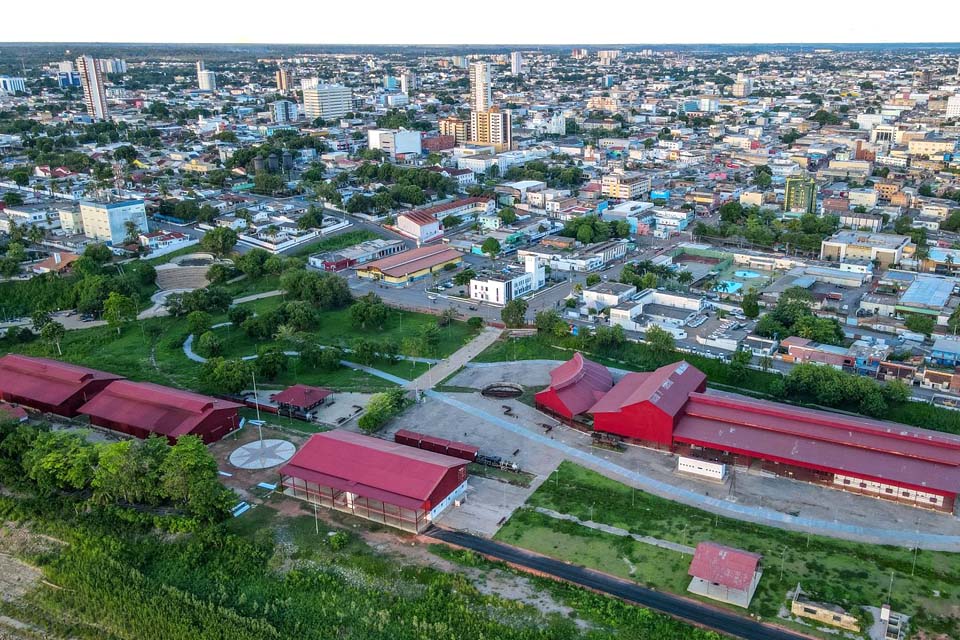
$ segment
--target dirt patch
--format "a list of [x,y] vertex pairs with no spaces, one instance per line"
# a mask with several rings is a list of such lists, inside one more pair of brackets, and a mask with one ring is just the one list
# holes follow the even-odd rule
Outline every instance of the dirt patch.
[[[255,441],[260,437],[256,429],[245,429],[237,433],[210,445],[209,450],[216,460],[220,471],[231,474],[220,478],[223,484],[237,492],[241,499],[253,503],[258,503],[262,501],[254,491],[255,486],[262,482],[273,484],[278,484],[280,480],[279,467],[255,470],[240,469],[232,465],[229,461],[230,454],[242,445]],[[292,442],[298,449],[309,438],[309,434],[297,435],[288,431],[284,432],[264,427],[262,431],[264,439],[280,439]]]
[[0,524],[0,601],[9,602],[18,600],[38,584],[42,577],[42,571],[20,560],[15,556],[48,552],[63,545],[62,541],[43,535],[34,533],[28,528],[17,523],[7,522]]

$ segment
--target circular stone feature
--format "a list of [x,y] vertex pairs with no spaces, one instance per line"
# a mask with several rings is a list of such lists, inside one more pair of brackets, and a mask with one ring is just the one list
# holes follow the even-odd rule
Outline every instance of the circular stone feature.
[[294,454],[296,449],[293,443],[278,439],[266,439],[261,442],[255,441],[242,446],[231,453],[229,460],[233,466],[243,469],[263,469],[273,467],[283,463],[290,459]]

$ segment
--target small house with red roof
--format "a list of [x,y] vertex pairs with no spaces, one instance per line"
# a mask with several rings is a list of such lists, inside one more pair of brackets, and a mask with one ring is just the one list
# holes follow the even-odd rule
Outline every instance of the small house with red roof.
[[271,400],[278,405],[278,413],[282,415],[305,415],[325,402],[326,398],[334,393],[329,389],[300,384],[296,384],[271,396]]
[[359,434],[337,430],[313,435],[280,471],[282,486],[285,494],[322,506],[414,533],[422,532],[447,508],[464,495],[467,487],[467,460]]
[[182,435],[194,435],[200,437],[205,444],[217,441],[239,427],[238,410],[242,405],[220,399],[149,383],[118,380],[108,385],[105,389],[79,408],[79,413],[88,416],[92,424],[144,439],[152,435],[165,436],[172,445]]
[[698,595],[744,608],[748,607],[762,576],[761,555],[708,541],[703,541],[697,546],[687,574],[693,577],[687,591]]

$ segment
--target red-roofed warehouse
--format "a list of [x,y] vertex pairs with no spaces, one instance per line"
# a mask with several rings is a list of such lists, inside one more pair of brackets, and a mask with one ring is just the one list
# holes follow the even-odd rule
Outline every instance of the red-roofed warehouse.
[[[766,472],[923,508],[952,512],[960,489],[960,436],[865,418],[803,408],[705,389],[706,375],[684,361],[665,366],[650,373],[629,373],[604,394],[603,378],[595,363],[584,374],[586,360],[578,354],[551,372],[551,386],[536,395],[539,407],[561,416],[593,415],[593,430],[618,435],[633,443],[668,449],[686,458],[733,466],[758,466]],[[587,407],[591,393],[600,396]]]
[[77,416],[79,407],[102,391],[105,387],[114,381],[122,379],[120,376],[54,360],[13,354],[0,357],[0,399],[38,410],[68,417]]
[[467,461],[393,442],[344,431],[332,431],[314,435],[279,472],[285,493],[311,502],[411,532],[420,532],[427,528],[431,521],[465,492],[467,484]]
[[200,436],[205,443],[215,442],[239,427],[238,409],[243,406],[232,402],[153,384],[119,380],[108,385],[104,390],[81,407],[78,412],[88,416],[92,424],[145,439],[152,434],[166,437],[172,444],[179,437],[185,435]]

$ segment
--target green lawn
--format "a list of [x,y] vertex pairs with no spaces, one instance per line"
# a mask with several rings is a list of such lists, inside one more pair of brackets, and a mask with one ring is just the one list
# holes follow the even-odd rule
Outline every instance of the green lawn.
[[380,237],[367,229],[357,229],[329,237],[316,242],[305,245],[290,252],[289,256],[301,257],[305,257],[313,254],[340,250],[360,243],[365,241],[374,239]]
[[[277,426],[307,433],[316,433],[328,430],[325,426],[294,419],[288,417],[261,411],[259,416],[266,424],[266,426]],[[257,419],[257,412],[255,408],[243,408],[238,411],[240,416],[249,420]]]
[[[841,541],[819,536],[791,532],[721,517],[639,491],[567,461],[559,469],[559,482],[546,481],[528,500],[528,506],[540,506],[631,531],[692,546],[705,539],[764,554],[766,570],[750,610],[766,618],[775,615],[788,589],[799,583],[815,596],[851,609],[856,605],[884,603],[892,570],[894,574],[893,609],[913,615],[923,610],[929,628],[960,629],[960,618],[929,620],[930,616],[958,615],[953,607],[960,592],[960,554],[918,551],[915,566],[913,550]],[[498,539],[560,558],[623,576],[630,568],[623,558],[627,557],[636,568],[635,580],[659,588],[684,593],[686,586],[683,581],[689,557],[598,532],[573,523],[561,522],[530,510],[519,510],[497,534]],[[783,579],[779,578],[781,557],[783,561]]]
[[280,275],[267,274],[255,279],[247,278],[243,278],[235,282],[219,285],[224,289],[234,298],[238,298],[280,289]]

